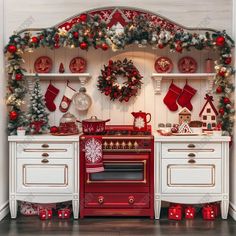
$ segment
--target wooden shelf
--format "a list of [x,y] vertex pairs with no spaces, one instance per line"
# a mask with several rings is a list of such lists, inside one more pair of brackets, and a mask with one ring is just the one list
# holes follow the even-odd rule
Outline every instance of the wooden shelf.
[[[83,87],[91,77],[92,76],[88,73],[38,73],[37,75],[40,79],[41,80],[46,80],[44,81],[52,80],[53,77],[53,80],[62,80],[63,76],[65,78],[69,78],[67,79],[70,80],[76,81],[76,80],[80,82]],[[30,78],[35,77],[36,75],[36,73],[25,73],[24,76]]]
[[213,88],[215,73],[153,73],[151,76],[153,80],[154,80],[156,84],[155,89],[155,94],[160,94],[161,92],[161,83],[163,79],[186,79],[190,80],[195,79],[207,79],[208,81],[208,86],[206,90],[207,92],[211,92]]

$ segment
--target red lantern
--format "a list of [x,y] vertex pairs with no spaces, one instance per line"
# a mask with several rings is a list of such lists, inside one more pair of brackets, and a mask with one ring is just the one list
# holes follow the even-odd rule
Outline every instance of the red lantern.
[[20,81],[18,80],[22,80],[23,76],[21,73],[17,73],[15,76],[15,80]]
[[11,119],[12,121],[17,119],[18,115],[19,114],[15,111],[11,111],[9,114],[10,121]]
[[14,45],[9,45],[7,50],[8,50],[9,53],[15,53],[17,51],[17,47]]
[[38,43],[38,38],[36,37],[32,37],[31,40],[31,42],[35,44]]
[[79,35],[79,33],[78,32],[74,32],[73,35],[74,38],[78,39]]
[[218,36],[216,39],[216,45],[219,46],[223,46],[225,42],[225,38],[222,36]]
[[181,205],[177,204],[178,205],[173,205],[169,207],[168,212],[168,219],[171,220],[181,220],[182,218],[182,216],[183,210]]
[[101,46],[101,48],[105,51],[110,47],[105,43],[104,42]]
[[87,19],[87,14],[81,14],[79,17],[79,18],[81,22],[85,22]]
[[185,219],[194,219],[196,214],[196,210],[193,206],[189,206],[185,208]]
[[224,63],[228,65],[229,64],[230,64],[232,60],[231,57],[226,58],[224,59]]
[[215,213],[211,206],[212,205],[207,205],[203,207],[202,210],[202,216],[204,220],[214,220],[216,216],[215,217]]
[[231,102],[229,98],[225,97],[223,100],[224,104],[229,104]]
[[85,42],[81,42],[83,43],[80,43],[80,47],[82,50],[86,50],[88,46],[89,45]]
[[218,86],[216,90],[216,93],[219,93],[217,94],[222,93],[223,90],[221,86]]
[[51,219],[52,217],[52,209],[41,209],[39,212],[39,218],[42,220]]
[[225,112],[224,108],[220,108],[219,111],[219,113],[223,116]]
[[59,209],[58,212],[58,218],[61,219],[69,219],[71,214],[71,210],[68,208],[62,208],[64,209]]
[[57,133],[58,131],[58,127],[54,126],[53,126],[51,127],[50,128],[50,133]]

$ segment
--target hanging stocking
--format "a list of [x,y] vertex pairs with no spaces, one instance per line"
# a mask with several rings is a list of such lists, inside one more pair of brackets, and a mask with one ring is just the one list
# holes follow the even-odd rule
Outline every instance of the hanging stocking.
[[186,83],[181,94],[178,99],[178,103],[181,107],[185,107],[189,109],[191,111],[193,108],[191,102],[190,102],[193,96],[196,94],[197,90],[193,88],[186,82]]
[[68,82],[63,96],[63,97],[61,101],[60,106],[59,108],[61,112],[67,112],[70,106],[72,99],[73,96],[76,92],[76,90],[75,90],[68,85]]
[[55,99],[59,92],[59,88],[58,90],[55,86],[53,86],[50,81],[50,83],[45,94],[45,104],[48,109],[48,110],[52,112],[56,110],[56,106],[54,102]]
[[169,109],[171,111],[176,111],[178,108],[177,102],[176,104],[177,99],[181,93],[182,92],[181,88],[178,87],[172,82],[166,95],[163,100],[165,104]]

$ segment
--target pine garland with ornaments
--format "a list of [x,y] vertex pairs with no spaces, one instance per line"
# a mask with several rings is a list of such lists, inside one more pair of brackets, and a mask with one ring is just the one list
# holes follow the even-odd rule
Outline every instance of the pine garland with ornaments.
[[[199,50],[208,49],[219,51],[219,61],[216,62],[216,74],[215,78],[216,92],[219,96],[219,120],[225,135],[232,134],[233,120],[233,104],[231,99],[231,95],[233,91],[233,85],[230,77],[235,72],[231,64],[231,50],[234,45],[233,40],[227,35],[225,31],[219,32],[192,33],[184,30],[175,29],[172,27],[163,27],[161,23],[150,21],[146,16],[141,14],[136,16],[124,27],[123,32],[117,32],[115,27],[109,28],[105,22],[97,15],[91,16],[87,14],[81,14],[77,22],[69,29],[53,27],[44,29],[44,30],[33,35],[31,31],[20,34],[15,34],[11,36],[9,42],[5,48],[5,52],[8,62],[7,67],[7,71],[9,75],[9,91],[7,101],[11,113],[13,112],[10,118],[8,127],[10,135],[16,133],[16,128],[20,126],[24,123],[24,113],[22,103],[27,90],[25,86],[24,70],[21,66],[23,62],[22,57],[23,52],[31,51],[36,48],[41,47],[48,47],[52,49],[56,49],[61,47],[78,48],[83,50],[87,50],[91,47],[98,49],[106,50],[110,48],[114,51],[122,49],[131,44],[136,44],[141,47],[150,46],[161,49],[169,45],[170,51],[180,53],[184,50],[189,50],[194,47]],[[114,93],[110,93],[112,97]]]
[[47,132],[49,128],[49,126],[48,121],[49,123],[48,115],[49,115],[46,111],[44,96],[42,95],[39,79],[36,79],[35,84],[33,91],[31,95],[29,109],[27,117],[28,117],[29,121],[29,132],[32,134],[41,134]]
[[[110,60],[108,65],[104,65],[104,69],[102,71],[101,69],[101,74],[98,79],[98,84],[97,86],[99,90],[107,96],[110,96],[111,101],[112,100],[119,99],[120,102],[124,102],[122,101],[128,102],[131,97],[137,95],[138,89],[141,89],[141,85],[142,83],[141,81],[142,77],[137,69],[133,64],[134,63],[130,60],[125,59],[122,61],[119,60],[115,61]],[[127,79],[122,85],[117,82],[117,77],[118,77],[121,76],[127,78]]]

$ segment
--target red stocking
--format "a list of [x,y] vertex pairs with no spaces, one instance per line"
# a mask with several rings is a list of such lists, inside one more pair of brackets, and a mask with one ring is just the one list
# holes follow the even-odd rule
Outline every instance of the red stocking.
[[45,94],[45,104],[48,109],[48,110],[52,112],[56,110],[56,106],[54,102],[54,100],[58,94],[60,90],[55,87],[50,83]]
[[181,107],[185,107],[189,109],[191,111],[193,108],[191,102],[190,102],[193,96],[196,94],[197,90],[193,88],[186,83],[181,94],[178,99],[178,103]]
[[60,106],[59,108],[61,112],[67,112],[70,106],[72,99],[73,95],[77,92],[67,84],[63,97],[61,101]]
[[165,104],[169,109],[169,110],[174,111],[176,111],[178,108],[177,102],[176,104],[177,99],[181,93],[182,92],[181,88],[178,87],[172,82],[166,95],[163,100]]

